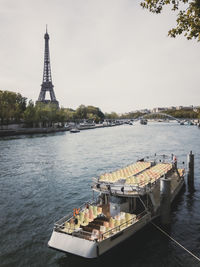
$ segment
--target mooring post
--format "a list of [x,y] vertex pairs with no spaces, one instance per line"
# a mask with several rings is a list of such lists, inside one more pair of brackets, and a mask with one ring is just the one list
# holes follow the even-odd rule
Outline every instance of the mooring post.
[[169,178],[163,177],[165,178],[161,178],[160,183],[160,209],[161,223],[164,225],[166,225],[170,223],[170,219],[171,203],[171,179]]
[[194,155],[191,150],[190,153],[188,155],[188,161],[187,159],[188,163],[188,170],[187,179],[188,179],[187,181],[189,186],[194,186]]

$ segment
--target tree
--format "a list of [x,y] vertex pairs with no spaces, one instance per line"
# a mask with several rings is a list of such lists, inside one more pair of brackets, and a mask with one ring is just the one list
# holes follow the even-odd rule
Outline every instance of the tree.
[[79,121],[89,119],[87,120],[92,120],[96,122],[102,121],[104,118],[104,113],[97,107],[92,106],[88,106],[80,105],[76,110],[73,115],[73,118],[76,122],[77,120]]
[[80,105],[76,110],[76,115],[78,119],[86,119],[87,115],[87,109],[85,105]]
[[200,109],[198,109],[197,116],[198,119],[200,119]]
[[34,104],[32,100],[30,100],[28,105],[25,111],[24,112],[24,120],[27,125],[33,127],[33,125],[36,121],[36,110],[34,106]]
[[199,42],[200,40],[200,1],[198,0],[143,0],[143,2],[141,2],[141,6],[146,9],[153,13],[159,13],[163,10],[163,6],[170,5],[172,11],[178,11],[176,22],[177,22],[177,26],[169,30],[168,35],[175,38],[178,35],[184,34],[184,35],[189,41],[193,38],[198,40]]
[[6,123],[7,125],[10,121],[15,122],[19,122],[22,118],[23,120],[23,114],[26,108],[26,104],[27,98],[23,97],[22,96],[21,94],[9,91],[0,91],[0,114],[1,124],[2,124]]
[[60,118],[59,110],[57,106],[57,105],[51,103],[45,104],[47,103],[37,103],[35,107],[35,122],[40,125],[46,127],[52,126],[53,121],[54,122],[58,122]]
[[64,110],[65,116],[65,120],[66,122],[70,122],[74,121],[75,118],[74,117],[75,111],[74,110],[69,108],[65,108]]
[[87,118],[96,122],[99,122],[101,119],[101,121],[104,120],[104,113],[97,107],[91,106],[87,106]]
[[109,113],[105,113],[105,117],[106,119],[115,120],[119,118],[118,114],[116,112],[113,112]]
[[61,122],[63,127],[64,125],[64,123],[67,119],[66,112],[64,108],[60,108],[62,109],[58,109],[56,113],[56,118],[57,122]]

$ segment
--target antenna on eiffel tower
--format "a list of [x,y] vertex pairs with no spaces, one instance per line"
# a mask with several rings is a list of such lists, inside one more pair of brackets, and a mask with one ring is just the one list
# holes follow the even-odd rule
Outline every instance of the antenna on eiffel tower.
[[[41,87],[40,93],[38,99],[39,100],[35,103],[41,103],[39,102],[46,103],[52,103],[58,106],[59,108],[59,103],[56,98],[54,90],[54,87],[52,83],[51,68],[50,61],[49,42],[49,35],[47,31],[47,24],[46,27],[46,32],[44,35],[45,42],[44,61],[43,77],[43,81]],[[45,99],[46,93],[48,90],[50,95],[50,100],[47,100]]]

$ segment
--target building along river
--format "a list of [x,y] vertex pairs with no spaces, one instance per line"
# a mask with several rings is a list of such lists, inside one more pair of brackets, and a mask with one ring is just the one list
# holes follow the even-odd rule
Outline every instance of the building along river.
[[170,229],[168,230],[173,237],[200,258],[200,148],[200,131],[197,127],[187,126],[180,126],[175,123],[151,123],[144,125],[137,124],[133,125],[125,125],[117,127],[105,128],[84,131],[74,135],[68,132],[27,136],[0,138],[0,238],[1,242],[0,255],[0,266],[92,266],[139,266],[199,266],[199,263],[182,249],[169,240],[150,224],[136,235],[131,238],[98,259],[89,260],[51,250],[46,246],[52,231],[54,221],[60,218],[92,197],[92,191],[90,190],[91,178],[106,172],[111,171],[129,164],[146,155],[175,153],[179,162],[186,161],[186,156],[191,149],[195,155],[195,190],[191,191],[187,189],[180,195],[172,210],[172,220]]

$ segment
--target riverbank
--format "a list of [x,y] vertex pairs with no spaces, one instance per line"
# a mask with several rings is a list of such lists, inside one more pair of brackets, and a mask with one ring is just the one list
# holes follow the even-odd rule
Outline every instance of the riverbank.
[[10,130],[0,130],[0,137],[12,136],[19,135],[36,134],[47,133],[62,132],[70,130],[66,128],[18,128],[20,129]]
[[[24,128],[10,129],[6,129],[0,130],[0,137],[12,136],[19,135],[28,135],[37,134],[62,132],[69,131],[74,127],[70,126],[67,126],[69,127],[55,128],[51,127],[45,128]],[[86,126],[88,125],[82,126],[81,126],[76,127],[80,130],[87,130],[92,129],[110,127],[117,126],[119,125],[109,125],[97,124],[93,126]]]

